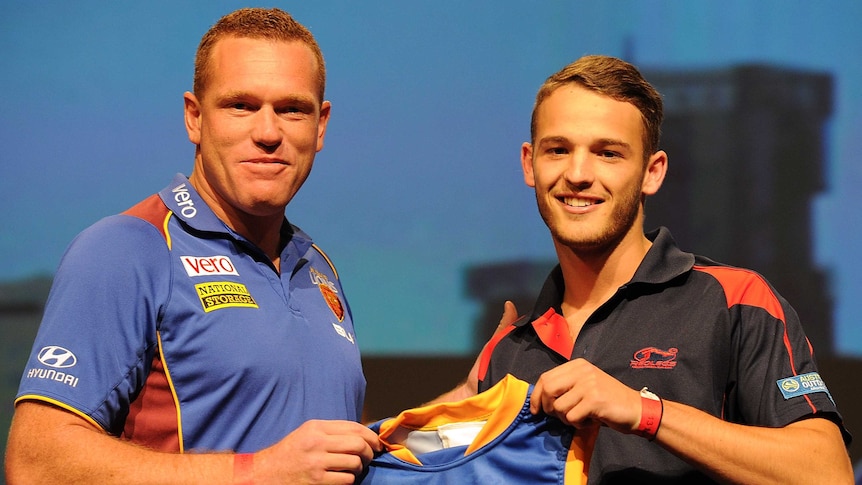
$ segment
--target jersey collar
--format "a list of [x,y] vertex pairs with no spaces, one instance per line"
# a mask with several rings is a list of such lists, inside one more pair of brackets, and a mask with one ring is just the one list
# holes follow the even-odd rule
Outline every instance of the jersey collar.
[[[663,284],[691,270],[694,264],[694,254],[684,252],[678,248],[669,230],[663,226],[645,235],[653,243],[631,280],[622,287],[626,287],[638,284]],[[561,314],[561,306],[565,284],[559,263],[551,272],[547,278],[540,292],[529,320],[519,323],[522,325],[540,318],[551,308]]]
[[177,173],[168,186],[159,192],[159,196],[165,205],[185,224],[199,231],[221,233],[231,233],[228,227],[220,220],[199,195],[185,175]]
[[680,250],[668,229],[664,227],[660,228],[645,235],[653,243],[631,280],[626,286],[637,284],[664,284],[679,276],[688,272],[693,268],[695,258],[693,254]]
[[[533,326],[536,332],[547,346],[566,358],[570,356],[574,344],[565,330],[565,321],[562,316],[561,306],[565,285],[561,269],[558,264],[547,278],[541,290],[529,319],[523,319],[514,325],[520,327],[529,324]],[[694,255],[680,250],[676,244],[668,228],[662,227],[645,235],[653,243],[631,280],[619,290],[642,285],[663,284],[691,270],[694,264]]]
[[[197,231],[225,234],[236,240],[251,244],[243,237],[231,229],[221,220],[215,214],[197,192],[185,175],[178,173],[167,187],[159,192],[159,196],[163,202],[174,215],[186,225]],[[312,246],[312,239],[299,228],[291,224],[285,219],[281,228],[283,240],[289,241],[282,253],[284,259],[291,255],[302,255]],[[286,267],[292,268],[296,261],[286,261],[290,264]]]

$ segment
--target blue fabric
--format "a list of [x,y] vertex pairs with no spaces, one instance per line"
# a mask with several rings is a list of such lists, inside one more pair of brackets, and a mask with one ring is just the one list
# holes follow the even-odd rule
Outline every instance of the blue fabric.
[[[50,401],[77,413],[115,435],[130,434],[133,441],[147,442],[151,420],[128,427],[131,416],[152,417],[147,409],[135,410],[149,398],[170,399],[175,405],[159,417],[181,432],[180,449],[187,451],[231,450],[248,453],[270,446],[310,418],[360,420],[365,385],[351,314],[333,266],[305,233],[284,221],[290,240],[281,254],[281,274],[258,248],[225,226],[201,199],[184,176],[179,175],[159,195],[161,202],[154,196],[123,214],[109,217],[88,228],[72,242],[58,270],[36,341],[19,388],[19,398]],[[155,386],[147,380],[158,361],[163,362],[173,388]],[[72,360],[56,358],[74,354],[75,365],[63,368]],[[58,371],[73,378],[58,381]]]
[[[532,485],[553,484],[567,484],[574,485],[586,483],[580,467],[589,462],[594,433],[579,434],[575,429],[543,413],[532,415],[529,409],[529,398],[533,386],[519,388],[503,387],[504,381],[485,392],[491,394],[505,392],[500,398],[509,402],[515,401],[521,404],[520,411],[490,442],[466,455],[467,446],[459,446],[415,455],[422,464],[418,465],[400,459],[390,452],[379,453],[372,461],[359,481],[365,485],[394,484],[528,484]],[[446,415],[453,408],[462,407],[463,402],[404,411],[412,416],[404,426],[426,430],[438,427],[441,415]],[[454,422],[482,418],[495,412],[482,393],[472,399],[469,414],[450,421]],[[570,459],[577,462],[567,477],[566,466]],[[378,434],[385,419],[370,426]],[[575,450],[569,458],[570,448]]]

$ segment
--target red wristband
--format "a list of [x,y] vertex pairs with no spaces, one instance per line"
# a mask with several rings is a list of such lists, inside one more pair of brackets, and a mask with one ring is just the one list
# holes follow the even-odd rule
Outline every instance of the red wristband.
[[660,426],[663,415],[663,402],[659,397],[644,387],[640,392],[641,397],[642,409],[641,419],[637,430],[640,435],[649,439],[650,441],[654,439]]
[[234,485],[254,485],[254,471],[253,467],[254,457],[254,453],[245,453],[243,454],[235,454],[234,458],[233,481]]

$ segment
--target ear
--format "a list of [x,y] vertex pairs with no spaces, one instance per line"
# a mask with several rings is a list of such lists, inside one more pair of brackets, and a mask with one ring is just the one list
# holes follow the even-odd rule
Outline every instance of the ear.
[[653,195],[658,191],[662,184],[667,172],[668,162],[668,158],[665,152],[660,150],[653,154],[648,161],[646,166],[644,178],[642,186],[642,193],[647,196]]
[[194,94],[190,92],[186,92],[183,97],[184,99],[184,119],[189,139],[193,144],[198,145],[200,144],[201,136],[201,113],[199,101]]
[[321,105],[318,121],[318,138],[316,152],[322,150],[324,143],[324,139],[331,111],[331,105],[330,101],[323,101]]
[[535,180],[533,170],[533,148],[531,144],[527,142],[523,142],[521,149],[521,165],[526,185],[531,187],[535,187]]

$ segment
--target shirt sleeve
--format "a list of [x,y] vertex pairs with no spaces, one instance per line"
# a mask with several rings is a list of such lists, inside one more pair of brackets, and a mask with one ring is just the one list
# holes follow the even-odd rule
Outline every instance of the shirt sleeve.
[[[775,427],[781,427],[798,420],[814,416],[824,417],[834,421],[841,426],[847,440],[848,435],[842,424],[842,419],[824,381],[820,376],[812,350],[795,310],[763,280],[753,282],[748,291],[761,291],[765,295],[758,298],[765,304],[753,305],[742,303],[732,306],[729,310],[738,321],[733,343],[737,348],[734,370],[736,385],[731,391],[728,401],[730,405],[728,412],[730,420],[742,423]],[[742,298],[743,302],[751,299]]]
[[131,402],[144,384],[157,344],[157,325],[170,293],[170,272],[169,251],[164,237],[150,224],[133,216],[119,215],[104,219],[82,232],[69,246],[56,273],[36,339],[22,377],[16,401],[32,399],[49,402],[73,412],[115,435],[120,433]]

